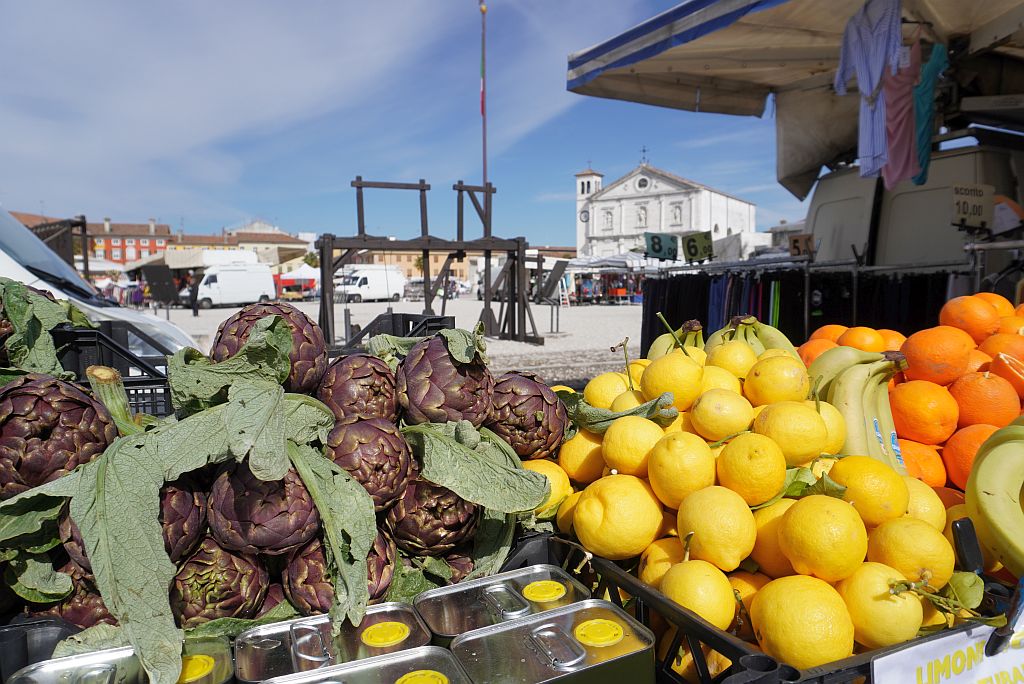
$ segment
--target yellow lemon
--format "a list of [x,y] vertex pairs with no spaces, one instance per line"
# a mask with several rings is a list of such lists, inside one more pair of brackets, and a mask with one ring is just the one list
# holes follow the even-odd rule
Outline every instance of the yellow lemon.
[[674,400],[673,405],[680,411],[687,411],[700,393],[703,368],[697,362],[677,350],[652,361],[644,371],[641,381],[641,391],[648,400],[656,399],[666,392],[672,392]]
[[939,610],[929,601],[926,600],[922,602],[923,606],[923,617],[922,626],[940,626],[947,627],[951,626],[951,619],[947,619],[947,614]]
[[689,560],[675,564],[662,577],[660,589],[668,598],[680,605],[696,613],[715,626],[724,630],[732,623],[735,613],[735,600],[729,580],[721,570],[710,563],[702,560]]
[[[685,639],[684,638],[676,655],[672,660],[671,665],[672,670],[685,682],[699,684],[700,678],[694,659]],[[730,668],[733,662],[717,651],[711,649],[706,645],[702,645],[701,650],[708,668],[709,674],[713,679]],[[674,627],[663,636],[658,649],[658,661],[663,662],[668,654],[668,650],[671,646],[676,631]]]
[[827,435],[827,442],[821,451],[825,454],[837,454],[841,452],[846,440],[846,420],[836,407],[824,401],[806,400],[804,404],[817,411],[826,425]]
[[648,484],[639,478],[628,475],[610,475],[588,485],[577,503],[573,519],[573,527],[580,542],[592,553],[613,560],[620,560],[634,557],[642,553],[657,537],[662,525],[662,506]]
[[786,461],[780,448],[770,438],[754,433],[746,433],[737,436],[726,445],[717,459],[717,474],[719,484],[732,490],[739,494],[749,506],[755,506],[767,501],[779,493],[785,481],[786,475]]
[[941,500],[933,488],[918,479],[907,476],[902,477],[908,489],[909,499],[907,515],[924,521],[941,531],[945,528],[946,520],[946,510]]
[[655,541],[645,549],[641,556],[637,574],[638,578],[643,582],[657,589],[660,585],[662,578],[672,566],[684,560],[684,551],[683,546],[678,537],[667,537]]
[[538,518],[547,519],[555,516],[560,505],[573,491],[569,478],[565,471],[554,461],[540,459],[526,461],[521,464],[524,469],[541,473],[547,478],[550,485],[550,493],[547,499],[534,510]]
[[868,535],[867,560],[891,566],[903,574],[908,580],[916,582],[926,577],[928,586],[935,590],[942,589],[953,574],[955,559],[953,548],[943,534],[924,521],[909,517],[901,517],[882,523]]
[[783,349],[775,348],[768,348],[757,357],[758,362],[768,358],[779,357],[786,357],[793,358],[791,354]]
[[852,574],[863,561],[868,547],[867,533],[861,517],[850,504],[838,499],[823,495],[812,495],[799,500],[784,513],[778,531],[780,548],[798,574],[812,575],[828,582],[836,582]]
[[689,413],[682,410],[674,421],[664,428],[665,433],[677,432],[681,431],[696,434],[696,432],[689,417]]
[[610,406],[610,410],[617,413],[627,411],[640,405],[646,402],[640,390],[627,390],[615,398]]
[[706,362],[707,354],[703,349],[689,345],[683,346],[683,353],[699,364],[704,366]]
[[647,478],[649,453],[658,441],[665,436],[664,430],[657,424],[650,420],[639,416],[623,416],[613,421],[606,431],[602,443],[602,451],[606,464],[620,474],[633,475]]
[[623,373],[607,372],[596,376],[589,381],[583,391],[584,398],[587,403],[597,408],[609,409],[615,398],[629,389],[627,377]]
[[[952,525],[957,520],[970,517],[967,508],[965,504],[956,504],[946,510],[946,521],[943,528],[943,533],[952,548],[956,548],[954,540]],[[984,568],[986,572],[993,573],[1002,568],[1002,565],[984,545],[980,545],[983,558]],[[976,530],[982,524],[980,520],[976,521],[972,521]]]
[[796,500],[784,498],[753,513],[757,531],[755,545],[750,555],[758,565],[761,572],[774,579],[784,576],[795,574],[795,570],[787,557],[782,552],[779,542],[779,530],[783,516],[788,509],[795,504]]
[[850,656],[854,645],[854,625],[840,594],[824,580],[797,575],[776,579],[761,588],[754,596],[750,611],[755,637],[766,654],[799,669],[819,666]]
[[864,562],[854,573],[837,584],[836,588],[846,605],[854,626],[856,642],[870,649],[880,648],[905,642],[916,637],[923,620],[923,608],[921,598],[909,591],[894,595],[890,590],[890,580],[905,581],[904,575],[894,568],[875,562]]
[[753,422],[752,431],[772,438],[782,450],[788,465],[797,466],[807,463],[821,454],[828,441],[828,435],[825,422],[817,412],[800,402],[780,402],[769,405],[758,414]]
[[689,413],[694,429],[707,440],[714,442],[748,429],[753,419],[753,410],[748,401],[741,395],[731,391],[722,389],[711,389],[699,396],[693,404]]
[[772,580],[762,573],[752,573],[744,571],[736,571],[728,575],[728,579],[744,610],[740,611],[740,604],[736,605],[736,615],[729,631],[734,631],[742,639],[749,640],[753,638],[753,634],[749,619],[749,611],[752,600],[756,592]]
[[582,495],[582,490],[571,494],[565,499],[559,507],[556,514],[556,525],[562,534],[569,534],[572,529],[573,518],[575,511],[576,505]]
[[909,491],[904,478],[886,464],[869,456],[859,456],[853,455],[841,459],[833,465],[828,477],[847,488],[842,499],[851,503],[861,516],[866,526],[872,528],[888,520],[906,515],[909,502]]
[[554,392],[563,391],[575,394],[577,392],[574,389],[565,385],[554,385],[549,388]]
[[605,465],[602,449],[603,435],[594,434],[586,430],[579,430],[572,438],[562,443],[558,453],[558,463],[573,481],[584,484],[588,484],[600,478]]
[[663,522],[659,537],[678,537],[677,522],[677,511],[669,509],[663,510]]
[[748,556],[753,549],[756,537],[756,527],[752,512],[740,496],[731,490],[717,485],[695,491],[684,499],[678,508],[677,527],[680,536],[683,540],[690,532],[694,533],[690,543],[690,557],[710,562],[722,570],[729,571],[736,569],[741,561]]
[[730,372],[717,366],[705,366],[701,386],[701,392],[704,393],[711,389],[722,389],[731,391],[737,394],[742,394],[742,386],[740,380]]
[[628,368],[628,373],[632,381],[635,388],[639,389],[641,379],[643,372],[651,362],[651,359],[642,358],[630,361]]
[[705,365],[716,366],[723,368],[738,378],[745,378],[750,369],[757,361],[757,355],[749,344],[741,340],[731,340],[713,348],[707,355]]
[[824,475],[829,473],[840,458],[827,456],[823,456],[812,460],[810,467],[815,478],[819,479]]
[[696,435],[688,432],[672,432],[661,438],[651,451],[648,463],[648,477],[653,490],[661,502],[670,509],[677,509],[682,501],[691,493],[714,484],[716,471],[715,460],[711,450],[703,439]]
[[805,401],[810,390],[810,386],[807,368],[802,361],[787,354],[783,356],[770,357],[756,362],[745,376],[743,387],[744,394],[753,405],[765,405],[783,401]]

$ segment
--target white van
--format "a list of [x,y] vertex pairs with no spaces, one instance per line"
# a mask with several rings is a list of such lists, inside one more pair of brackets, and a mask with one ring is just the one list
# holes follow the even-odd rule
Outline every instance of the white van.
[[345,272],[335,279],[336,293],[337,300],[355,302],[382,300],[399,301],[405,289],[406,279],[403,272],[396,267],[384,267],[378,266],[374,268],[366,268],[358,267]]
[[[201,308],[209,309],[214,306],[243,305],[259,302],[266,302],[276,298],[275,284],[269,265],[262,263],[246,263],[242,264],[216,265],[205,268],[199,286],[197,298]],[[180,294],[185,301],[190,301],[191,293],[190,288],[184,288]]]

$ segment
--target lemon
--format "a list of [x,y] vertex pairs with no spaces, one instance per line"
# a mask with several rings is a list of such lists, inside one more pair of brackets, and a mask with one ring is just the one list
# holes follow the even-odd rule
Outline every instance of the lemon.
[[[954,540],[953,530],[952,526],[955,521],[964,518],[969,518],[969,513],[965,504],[957,504],[946,509],[946,521],[943,528],[943,534],[954,549],[956,548]],[[993,573],[1002,568],[1002,565],[984,545],[980,545],[983,558],[984,568],[986,572]],[[983,523],[979,520],[972,520],[977,533],[979,526]]]
[[812,461],[810,467],[815,478],[819,479],[824,475],[829,473],[840,458],[828,456],[822,456]]
[[752,573],[744,571],[736,571],[728,575],[729,582],[747,614],[742,613],[738,604],[733,625],[735,632],[740,638],[747,640],[754,638],[749,619],[749,611],[752,600],[757,591],[771,581],[769,577],[760,573]]
[[608,409],[616,397],[629,389],[627,377],[623,373],[607,372],[596,376],[589,381],[582,392],[586,402],[594,407]]
[[756,506],[767,501],[779,493],[785,481],[786,475],[786,461],[780,448],[769,438],[755,433],[746,433],[737,436],[724,447],[716,462],[718,480],[719,484],[732,490],[739,494],[749,506]]
[[673,422],[664,428],[665,433],[668,433],[681,431],[696,434],[696,432],[689,417],[689,413],[685,411],[682,411]]
[[880,648],[905,642],[916,637],[923,620],[923,608],[921,598],[910,592],[891,594],[889,581],[907,579],[897,570],[881,563],[865,562],[851,575],[838,583],[836,588],[846,605],[854,626],[856,642],[870,649]]
[[765,405],[783,401],[805,401],[810,390],[809,378],[807,368],[801,360],[787,354],[757,361],[746,374],[743,385],[744,394],[753,405]]
[[735,600],[729,580],[721,570],[710,563],[698,559],[685,561],[673,565],[662,578],[660,588],[661,592],[674,602],[696,613],[713,625],[724,630],[732,623],[735,613]]
[[615,398],[610,406],[610,410],[617,413],[627,411],[642,404],[646,401],[639,390],[627,390]]
[[602,449],[603,436],[581,429],[570,439],[561,444],[558,454],[558,463],[567,474],[571,480],[584,484],[588,484],[600,478],[605,465]]
[[789,508],[795,504],[796,500],[783,498],[777,502],[753,512],[757,532],[755,544],[750,556],[758,565],[761,572],[774,579],[784,576],[795,574],[795,570],[787,557],[782,553],[779,542],[779,529],[782,517]]
[[630,362],[627,369],[629,375],[633,382],[634,388],[639,389],[641,379],[643,372],[651,362],[651,360],[644,358],[640,359],[636,359]]
[[828,435],[825,422],[817,412],[802,403],[786,401],[769,405],[758,414],[753,422],[752,431],[772,438],[782,450],[788,465],[798,466],[808,462],[820,455],[828,442]]
[[791,354],[783,349],[775,348],[768,348],[757,357],[758,362],[768,358],[781,357],[786,357],[793,358]]
[[694,533],[690,543],[690,555],[694,558],[708,561],[724,571],[734,570],[752,551],[756,537],[756,528],[752,512],[738,494],[724,487],[713,486],[695,491],[684,499],[678,509],[677,527],[680,537],[684,539],[690,532]]
[[908,580],[916,582],[926,577],[929,588],[937,590],[946,585],[953,573],[955,558],[953,548],[943,534],[924,521],[909,517],[901,517],[882,523],[868,535],[867,560],[891,566],[903,574]]
[[660,535],[660,537],[678,537],[677,522],[677,511],[669,509],[663,510],[663,520]]
[[748,429],[753,419],[753,410],[748,401],[741,395],[731,391],[722,389],[711,389],[699,396],[692,405],[689,415],[695,430],[709,441],[718,441],[742,431]]
[[903,477],[885,463],[871,457],[853,455],[841,459],[829,470],[829,478],[846,487],[843,499],[851,503],[861,516],[866,526],[872,529],[885,521],[906,515],[909,502],[909,491]]
[[700,393],[703,367],[678,349],[651,362],[644,371],[641,381],[641,391],[648,400],[656,399],[666,392],[672,392],[674,399],[673,405],[680,411],[687,411]]
[[547,499],[534,510],[539,519],[548,519],[555,516],[561,503],[573,492],[568,475],[555,461],[542,460],[531,460],[521,463],[524,469],[541,473],[547,478],[550,485],[550,493]]
[[701,393],[706,392],[711,389],[722,389],[731,391],[741,395],[742,392],[742,385],[739,379],[731,373],[723,368],[716,366],[705,366],[701,386]]
[[683,346],[683,353],[702,366],[706,365],[707,354],[703,349],[689,345]]
[[[698,684],[701,680],[692,654],[684,638],[676,655],[672,660],[671,668],[684,682]],[[706,645],[701,645],[701,650],[708,668],[708,674],[713,678],[726,671],[733,662],[717,651],[711,649]],[[664,635],[658,649],[658,662],[664,662],[675,635],[675,627]]]
[[577,392],[574,389],[565,385],[558,385],[554,385],[549,388],[555,392],[561,391],[568,392],[574,394]]
[[835,582],[852,574],[863,561],[868,547],[867,533],[864,524],[856,510],[847,502],[824,495],[812,495],[799,500],[784,513],[778,531],[780,548],[798,574],[813,575],[828,582]]
[[798,575],[776,579],[761,588],[754,596],[750,611],[755,637],[766,654],[794,667],[802,669],[823,665],[852,655],[854,642],[854,625],[842,597],[832,586],[820,579]]
[[643,582],[657,589],[660,585],[662,578],[672,566],[684,560],[684,548],[678,537],[667,537],[655,541],[645,549],[641,556],[637,574],[638,578]]
[[613,560],[620,560],[634,557],[642,553],[657,537],[662,525],[662,506],[648,484],[639,478],[628,475],[610,475],[588,485],[577,503],[573,518],[573,527],[580,542],[592,553]]
[[623,416],[613,421],[606,431],[602,443],[602,451],[606,464],[620,474],[633,475],[640,477],[648,477],[648,457],[651,450],[665,434],[663,429],[651,420],[638,416]]
[[745,378],[750,369],[757,361],[757,356],[753,349],[745,342],[741,340],[731,340],[713,348],[707,355],[706,365],[715,366],[723,368],[738,378]]
[[563,500],[556,513],[556,525],[560,532],[564,534],[569,534],[572,529],[573,518],[575,511],[576,505],[582,495],[582,490],[571,494]]
[[943,503],[934,490],[928,485],[918,479],[907,476],[902,477],[908,489],[909,499],[907,515],[924,521],[941,531],[945,528],[947,514]]
[[951,620],[947,618],[947,614],[939,610],[929,601],[926,600],[922,602],[923,608],[923,617],[922,626],[941,626],[946,627],[951,626]]
[[688,432],[672,432],[661,438],[651,451],[648,463],[648,477],[653,490],[661,502],[668,508],[677,509],[684,498],[696,491],[715,484],[716,464],[711,450],[702,438]]
[[806,400],[804,404],[817,411],[826,425],[827,435],[827,441],[821,453],[828,454],[837,454],[841,452],[845,443],[847,431],[845,419],[836,407],[825,401]]

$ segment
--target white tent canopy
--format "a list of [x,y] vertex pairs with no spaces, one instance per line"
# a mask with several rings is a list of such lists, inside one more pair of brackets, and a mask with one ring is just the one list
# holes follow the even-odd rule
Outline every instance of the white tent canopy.
[[287,279],[309,281],[318,281],[320,278],[320,270],[311,266],[306,263],[304,263],[295,269],[281,274],[282,278]]

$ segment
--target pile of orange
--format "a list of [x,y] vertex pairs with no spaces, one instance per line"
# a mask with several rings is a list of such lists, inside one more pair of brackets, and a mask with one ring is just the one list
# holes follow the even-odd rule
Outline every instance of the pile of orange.
[[964,488],[978,448],[992,433],[1021,416],[1021,401],[1024,397],[1024,303],[1016,308],[1004,297],[992,292],[949,299],[940,311],[939,325],[904,336],[895,331],[827,324],[816,330],[798,352],[807,365],[827,349],[842,345],[869,351],[900,351],[906,356],[909,367],[890,384],[890,402],[903,457],[909,474],[938,489]]

